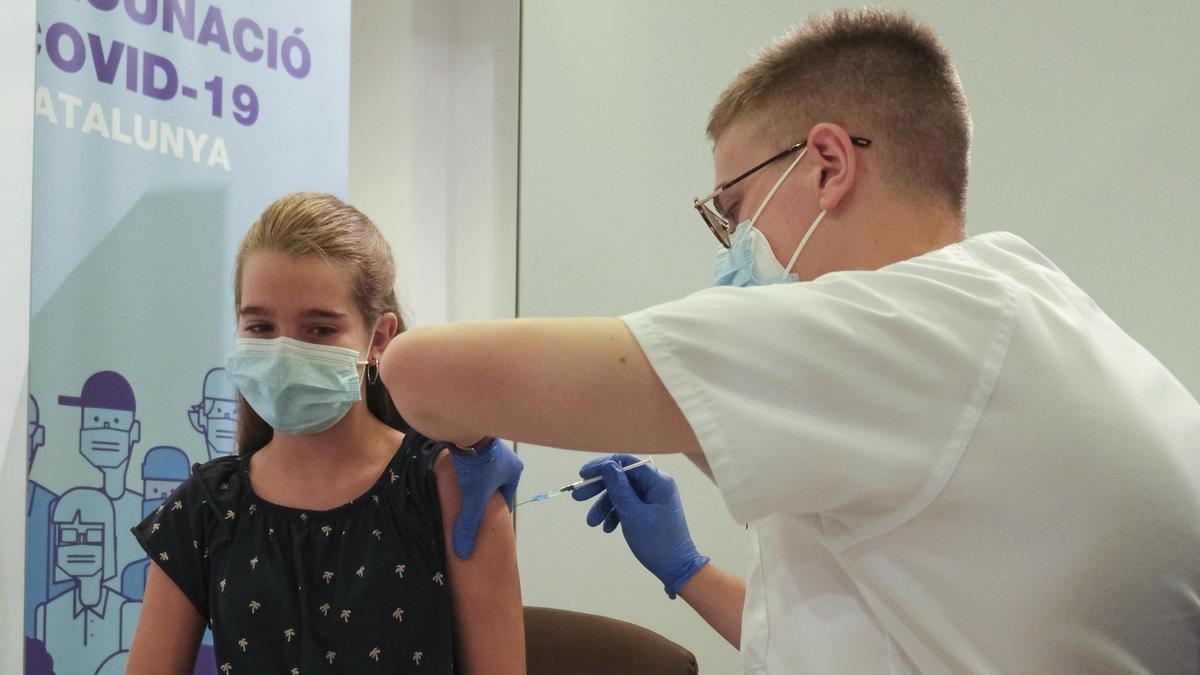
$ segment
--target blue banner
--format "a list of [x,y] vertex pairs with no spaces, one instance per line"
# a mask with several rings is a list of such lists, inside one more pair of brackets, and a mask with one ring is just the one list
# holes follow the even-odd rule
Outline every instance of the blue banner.
[[[285,0],[218,4],[201,0],[40,0],[38,9],[29,420],[25,602],[26,674],[105,675],[122,673],[140,610],[149,561],[129,531],[189,474],[192,464],[235,452],[236,397],[221,367],[235,333],[232,291],[234,257],[241,236],[266,205],[285,192],[313,190],[345,195],[347,179],[350,8],[346,1],[301,3]],[[195,672],[217,673],[206,639]]]

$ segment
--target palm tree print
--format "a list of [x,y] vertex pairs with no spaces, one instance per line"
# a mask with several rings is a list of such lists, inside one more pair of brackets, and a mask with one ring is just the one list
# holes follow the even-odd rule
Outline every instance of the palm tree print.
[[369,653],[369,657],[378,662],[380,661],[380,657],[381,651],[378,647],[374,647]]
[[351,610],[345,609],[340,612],[340,618],[346,623],[348,623],[351,616]]
[[390,482],[394,483],[400,477],[393,470],[389,468],[388,471],[390,478]]
[[302,522],[307,523],[308,517],[306,513],[299,514],[302,521]]
[[219,583],[219,588],[222,593],[225,589],[227,581],[226,579],[222,579]]
[[297,667],[291,668],[290,675],[300,675],[300,669]]
[[403,622],[404,612],[404,608],[398,608],[392,613],[393,618],[399,622]]
[[331,526],[326,525],[321,527],[321,532],[327,536],[327,537],[331,535],[332,530]]
[[440,585],[444,585],[444,575],[442,572],[438,572],[432,577],[432,581]]
[[253,614],[261,607],[260,603],[252,599],[248,606],[252,613]]
[[293,637],[295,637],[296,632],[293,628],[289,628],[284,631],[285,640],[290,643]]
[[234,511],[232,510],[227,510],[225,517],[226,520],[230,520],[235,519],[236,515]]
[[247,644],[248,646],[248,642],[244,637],[237,642],[238,646],[242,649],[243,652],[246,652]]
[[404,574],[406,570],[406,564],[399,564],[395,566],[395,574],[403,578]]
[[330,609],[331,609],[331,605],[327,603],[320,606],[319,609],[323,615],[327,616]]
[[323,580],[328,584],[329,584],[334,576],[334,573],[331,571],[325,571],[322,575]]
[[232,667],[230,663],[224,663],[219,669],[226,675],[232,671]]
[[377,539],[381,541],[381,530],[377,529],[373,529],[372,533]]
[[374,495],[373,494],[372,499],[375,505],[377,506],[380,504],[380,500],[378,495]]
[[356,575],[361,578],[364,578],[365,570],[365,566],[361,566],[356,570]]
[[256,556],[252,558],[251,558],[249,562],[250,566],[251,566],[252,570],[256,569],[256,565],[258,564],[258,557]]
[[168,553],[164,551],[159,554],[159,556],[160,560],[165,562],[169,560],[169,555]]
[[256,504],[251,504],[248,508],[248,512],[250,515],[254,515],[256,511]]
[[332,664],[337,654],[333,651],[327,651],[325,655],[325,659],[331,664]]
[[151,534],[156,533],[160,528],[161,527],[159,523],[156,522],[152,524],[151,530]]
[[172,505],[172,511],[180,510],[183,508],[183,504],[181,500],[176,500]]
[[423,652],[419,651],[414,651],[412,659],[416,665],[420,665],[420,662],[423,657]]

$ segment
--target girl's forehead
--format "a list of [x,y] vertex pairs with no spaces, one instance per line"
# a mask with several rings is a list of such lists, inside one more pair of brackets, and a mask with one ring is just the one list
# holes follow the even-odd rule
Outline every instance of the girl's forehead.
[[295,257],[275,252],[264,252],[249,256],[242,271],[241,312],[250,307],[285,314],[300,313],[318,309],[347,314],[354,307],[351,273],[342,266],[314,256]]

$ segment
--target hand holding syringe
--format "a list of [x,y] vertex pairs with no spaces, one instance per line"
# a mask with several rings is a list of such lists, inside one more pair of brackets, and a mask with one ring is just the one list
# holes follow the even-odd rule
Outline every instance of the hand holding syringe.
[[[545,501],[559,495],[572,492],[581,487],[599,482],[603,479],[600,475],[589,479],[577,481],[566,485],[554,491],[545,491],[515,505],[520,506],[528,503]],[[652,458],[646,458],[622,468],[622,471],[626,472],[653,462]]]

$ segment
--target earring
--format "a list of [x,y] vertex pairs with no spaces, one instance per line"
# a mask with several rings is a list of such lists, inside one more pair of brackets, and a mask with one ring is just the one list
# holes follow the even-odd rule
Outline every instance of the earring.
[[379,378],[378,359],[373,357],[373,360],[366,365],[364,374],[369,384],[373,385],[377,383]]

